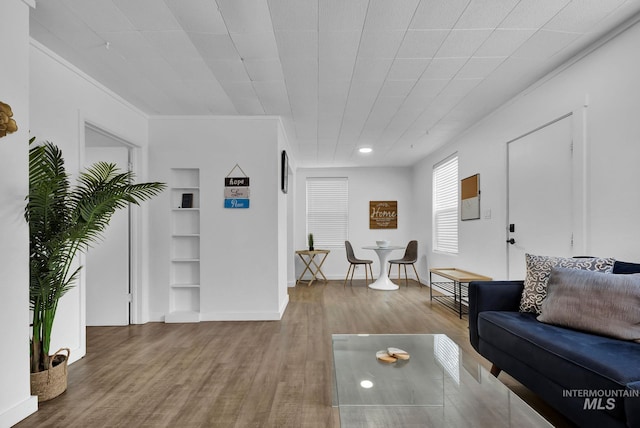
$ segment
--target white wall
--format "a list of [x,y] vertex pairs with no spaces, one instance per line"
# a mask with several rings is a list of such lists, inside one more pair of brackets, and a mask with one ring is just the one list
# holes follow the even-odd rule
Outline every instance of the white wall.
[[[67,172],[75,176],[83,163],[84,147],[84,120],[89,121],[93,124],[141,147],[145,147],[147,143],[147,119],[145,115],[56,55],[35,41],[31,41],[29,60],[30,106],[30,132],[39,140],[48,140],[59,146],[63,151]],[[61,347],[70,347],[72,362],[84,356],[86,351],[85,339],[84,288],[81,277],[78,285],[64,296],[59,305],[53,329],[51,347],[54,351]],[[144,165],[141,174],[137,175],[140,181],[144,180]]]
[[[280,319],[289,298],[286,292],[287,274],[286,255],[287,251],[286,206],[288,196],[280,192],[280,152],[286,145],[286,139],[281,134],[280,119],[272,117],[155,117],[150,120],[150,144],[149,155],[150,169],[154,177],[170,184],[170,168],[200,168],[200,320],[265,319]],[[150,248],[151,268],[151,320],[162,321],[169,310],[169,270],[170,248],[169,191],[151,202],[151,227],[154,232]],[[250,179],[250,207],[246,209],[223,209],[224,179],[237,163]],[[242,175],[237,169],[232,176]]]
[[[491,208],[492,218],[459,223],[459,255],[453,256],[429,252],[430,266],[453,266],[500,278],[506,278],[507,194],[506,143],[511,140],[551,120],[573,111],[577,127],[574,142],[584,154],[584,173],[576,177],[575,188],[585,190],[580,202],[587,208],[577,215],[585,219],[584,229],[575,231],[580,238],[574,253],[616,257],[622,260],[640,262],[640,228],[637,215],[640,211],[640,198],[637,185],[640,180],[640,105],[638,99],[640,88],[637,71],[640,67],[640,57],[634,54],[640,41],[640,24],[636,25],[571,66],[532,87],[496,112],[476,125],[460,138],[444,147],[415,166],[413,176],[414,187],[431,189],[433,165],[454,152],[459,154],[459,174],[461,178],[477,173],[481,174],[482,212]],[[418,191],[415,196],[416,218],[425,219],[414,224],[423,241],[431,242],[431,196],[422,197]]]
[[0,286],[0,338],[3,348],[0,378],[0,426],[10,426],[37,410],[37,399],[30,396],[29,372],[29,300],[28,296],[29,266],[28,228],[23,216],[25,203],[24,199],[28,192],[28,163],[29,115],[28,78],[29,62],[28,6],[20,0],[9,0],[2,3],[2,23],[0,27],[0,40],[4,40],[2,65],[0,69],[0,101],[10,105],[19,130],[0,139],[0,271],[2,275]]
[[[307,249],[306,220],[306,178],[311,177],[347,177],[349,197],[349,220],[348,235],[357,257],[374,260],[373,270],[374,276],[378,276],[379,262],[375,252],[360,247],[375,245],[376,240],[389,239],[393,245],[406,246],[409,240],[418,239],[413,232],[416,219],[412,208],[415,193],[422,193],[421,187],[414,188],[412,183],[411,168],[387,168],[299,168],[296,173],[295,224],[295,249]],[[398,229],[369,229],[369,201],[392,200],[398,201]],[[330,252],[323,266],[323,273],[330,279],[344,279],[349,266],[344,246],[337,248],[328,248]],[[304,265],[297,257],[296,262],[296,278],[304,271]],[[419,254],[422,259],[427,249],[426,242],[419,240]],[[364,270],[358,267],[354,278],[365,278]],[[402,251],[392,252],[392,258],[403,256]],[[425,278],[423,272],[419,271],[424,283]]]

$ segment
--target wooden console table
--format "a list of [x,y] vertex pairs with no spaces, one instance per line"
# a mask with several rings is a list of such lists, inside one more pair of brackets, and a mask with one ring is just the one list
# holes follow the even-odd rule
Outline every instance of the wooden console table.
[[[303,281],[303,277],[308,270],[312,276],[307,285],[310,286],[314,280],[317,280],[318,273],[326,282],[327,279],[321,270],[321,268],[330,250],[297,250],[295,252],[305,264],[305,268],[297,280],[296,283]],[[317,255],[321,256],[319,263],[316,263],[315,258]]]
[[[435,300],[439,301],[448,307],[458,312],[460,318],[462,318],[463,312],[463,302],[468,305],[468,283],[472,281],[489,281],[493,278],[454,268],[430,268],[430,300]],[[433,296],[433,287],[435,286],[450,294]],[[447,281],[440,280],[438,281],[433,281],[433,275],[446,279]]]

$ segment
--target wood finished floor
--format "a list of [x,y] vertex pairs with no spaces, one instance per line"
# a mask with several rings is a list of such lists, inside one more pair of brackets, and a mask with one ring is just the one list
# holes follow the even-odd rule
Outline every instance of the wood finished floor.
[[[194,324],[175,324],[153,323],[123,327],[91,327],[87,329],[87,356],[70,366],[68,391],[56,399],[40,404],[39,411],[18,424],[18,428],[39,427],[339,427],[338,410],[331,407],[332,375],[331,333],[405,334],[410,333],[444,333],[485,366],[490,365],[473,350],[469,343],[466,316],[461,321],[456,314],[436,302],[430,302],[428,288],[420,288],[415,281],[395,292],[384,292],[366,289],[363,281],[355,281],[344,289],[340,280],[298,286],[289,290],[290,301],[282,321],[246,322],[205,322]],[[504,373],[499,378],[557,426],[571,426],[532,394]]]

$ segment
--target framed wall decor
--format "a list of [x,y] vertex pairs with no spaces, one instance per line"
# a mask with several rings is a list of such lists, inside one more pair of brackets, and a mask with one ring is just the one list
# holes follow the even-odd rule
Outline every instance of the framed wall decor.
[[282,150],[281,155],[281,191],[286,194],[288,191],[288,156],[285,150]]
[[480,218],[480,197],[479,178],[479,174],[474,175],[461,180],[461,212],[461,220],[471,220]]

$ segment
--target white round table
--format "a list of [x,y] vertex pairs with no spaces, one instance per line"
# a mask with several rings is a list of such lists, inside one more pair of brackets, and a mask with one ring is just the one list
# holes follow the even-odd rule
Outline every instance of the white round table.
[[374,250],[378,255],[380,263],[380,272],[377,280],[369,285],[369,288],[380,290],[396,290],[400,287],[391,281],[388,276],[387,266],[386,266],[391,252],[395,250],[402,250],[406,247],[396,246],[381,247],[375,246],[366,246],[362,249]]

